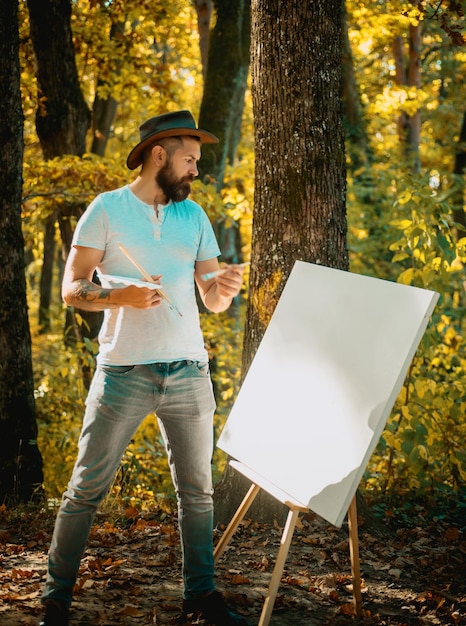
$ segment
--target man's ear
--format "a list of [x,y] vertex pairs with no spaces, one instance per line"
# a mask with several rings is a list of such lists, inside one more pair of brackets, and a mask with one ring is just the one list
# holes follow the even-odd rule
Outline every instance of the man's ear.
[[167,153],[163,147],[159,145],[156,145],[152,148],[151,153],[152,159],[155,164],[159,167],[164,165],[166,161],[167,157]]

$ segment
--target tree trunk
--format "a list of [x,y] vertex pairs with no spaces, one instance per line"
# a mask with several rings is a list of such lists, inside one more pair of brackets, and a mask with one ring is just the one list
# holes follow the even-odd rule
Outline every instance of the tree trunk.
[[[405,64],[404,45],[403,37],[399,35],[394,38],[392,45],[392,49],[395,65],[395,83],[398,85],[407,85],[407,76]],[[398,140],[403,145],[408,131],[408,116],[403,110],[399,115],[397,121]]]
[[[68,154],[81,156],[86,150],[86,134],[90,124],[90,113],[81,91],[77,72],[71,28],[71,0],[28,0],[32,38],[37,68],[37,81],[42,100],[36,115],[36,127],[44,158],[49,159]],[[57,214],[59,222],[63,217],[60,209]],[[68,206],[63,212],[69,213]]]
[[46,221],[44,232],[43,255],[43,262],[40,279],[40,297],[38,318],[39,324],[39,329],[40,333],[46,333],[50,331],[50,307],[52,296],[53,274],[53,270],[55,259],[56,247],[55,243],[56,223],[56,211]]
[[355,75],[353,59],[348,31],[348,25],[345,0],[342,0],[342,19],[343,23],[342,32],[342,88],[343,116],[345,128],[345,133],[350,147],[351,161],[352,168],[355,170],[364,165],[368,165],[371,156],[364,117],[362,113],[361,97]]
[[[85,152],[86,142],[86,134],[90,124],[90,113],[81,91],[76,65],[71,26],[71,0],[28,0],[31,25],[31,33],[37,64],[37,78],[40,92],[44,101],[36,116],[36,127],[45,160],[66,154],[81,155]],[[64,203],[57,209],[57,217],[62,238],[64,257],[68,254],[71,243],[70,217],[79,218],[84,208],[81,203],[73,204]],[[101,323],[102,313],[88,312],[82,311],[81,316],[85,321],[83,325],[77,324],[75,319],[70,320],[68,311],[66,326],[80,331],[72,335],[75,340],[84,337],[95,337],[95,327]],[[89,382],[85,371],[85,383]]]
[[19,54],[18,9],[17,0],[4,0],[0,25],[0,54],[2,61],[0,65],[0,187],[1,191],[0,216],[0,356],[0,503],[11,501],[27,501],[42,495],[42,460],[37,445],[37,428],[34,401],[34,388],[24,266],[24,243],[21,227],[22,164],[23,154],[23,116],[21,104]]
[[[92,128],[93,134],[91,148],[91,152],[100,156],[104,156],[112,125],[117,111],[118,103],[116,99],[110,95],[104,99],[99,96],[99,88],[105,85],[104,81],[99,80],[97,86],[97,92],[94,100],[92,118]],[[124,21],[113,22],[110,31],[110,40],[116,39],[120,41],[124,40],[124,31],[125,25]]]
[[[454,167],[453,173],[456,175],[456,186],[457,188],[452,200],[453,206],[454,221],[460,224],[466,229],[466,215],[465,208],[464,185],[464,175],[466,171],[466,110],[462,117],[463,119],[458,144],[455,154]],[[464,237],[464,232],[459,235]]]
[[[93,135],[90,153],[96,154],[102,157],[104,156],[110,133],[111,128],[117,111],[118,103],[111,95],[104,99],[96,95],[94,100],[92,121]],[[99,80],[99,85],[101,84]]]
[[[243,377],[247,371],[257,349],[295,261],[301,260],[347,270],[345,190],[345,153],[341,103],[341,46],[342,34],[341,1],[301,3],[284,3],[279,0],[252,0],[252,86],[255,126],[255,197],[249,298],[243,352]],[[228,469],[216,492],[217,521],[228,522],[238,505],[234,493],[240,500],[244,492]],[[253,518],[269,519],[275,516],[283,518],[283,507],[277,507],[276,502],[262,494],[251,510]]]
[[[242,116],[249,69],[250,48],[250,0],[213,0],[216,11],[216,22],[209,41],[208,67],[205,77],[203,97],[198,126],[207,128],[219,138],[219,144],[207,144],[203,146],[200,168],[201,179],[214,182],[218,190],[222,188],[226,164],[234,162],[241,133]],[[241,251],[242,245],[238,224],[226,224],[225,219],[219,219],[213,225],[222,254],[222,260],[228,263],[234,263],[242,261]],[[237,314],[236,301],[229,314]],[[195,6],[202,5],[202,2],[197,2]]]
[[[404,50],[404,42],[402,37],[398,36],[394,39],[392,48],[395,62],[395,83],[401,86],[412,86],[417,88],[421,87],[420,60],[421,38],[421,27],[419,22],[418,26],[410,25],[409,30],[409,57],[406,64]],[[402,147],[404,156],[408,160],[413,172],[419,173],[420,169],[420,159],[419,152],[421,121],[419,109],[413,115],[409,116],[406,112],[402,111],[397,119],[398,134]]]
[[348,255],[346,247],[345,176],[345,154],[341,104],[341,3],[337,0],[324,3],[295,3],[285,7],[277,0],[270,0],[264,3],[255,2],[252,63],[255,130],[255,197],[249,303],[244,344],[243,365],[246,371],[258,346],[293,265],[297,259],[342,269],[348,269]]
[[45,160],[66,154],[81,155],[85,152],[87,131],[90,123],[90,113],[81,91],[77,72],[71,26],[71,0],[27,0],[30,15],[31,33],[37,64],[37,80],[42,101],[36,116],[36,126]]
[[[409,56],[408,77],[409,85],[419,89],[421,86],[421,59],[420,55],[422,43],[421,38],[421,22],[416,25],[410,25],[409,32]],[[415,113],[409,117],[409,132],[407,144],[407,149],[408,157],[412,165],[413,172],[419,173],[421,168],[419,148],[420,144],[421,120],[420,110],[418,108]]]
[[238,129],[241,124],[249,66],[250,16],[250,0],[214,0],[216,12],[216,23],[211,35],[209,47],[208,66],[198,126],[207,128],[219,138],[219,144],[207,144],[203,147],[201,164],[201,178],[214,179],[218,189],[222,187],[225,169],[229,156],[236,153],[238,138]]
[[208,60],[210,37],[210,26],[213,8],[212,0],[194,0],[194,3],[198,19],[198,23],[199,43],[202,68],[202,73],[204,81],[205,82],[207,76]]
[[[348,17],[345,0],[342,0],[342,13],[343,29],[342,36],[342,95],[343,117],[348,150],[347,168],[352,173],[358,188],[359,199],[362,204],[367,205],[367,215],[374,215],[376,219],[380,213],[380,204],[374,200],[374,192],[377,186],[371,166],[373,162],[373,154],[367,131],[367,125],[363,110],[359,87],[356,76],[348,29]],[[367,227],[372,235],[378,227],[378,220],[370,219]],[[360,192],[364,189],[364,193]]]

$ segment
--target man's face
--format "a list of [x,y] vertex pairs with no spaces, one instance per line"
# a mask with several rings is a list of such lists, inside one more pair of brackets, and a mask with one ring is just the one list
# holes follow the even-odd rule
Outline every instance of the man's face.
[[191,184],[198,174],[197,163],[200,158],[200,143],[194,139],[188,138],[183,138],[183,145],[176,149],[171,156],[168,156],[165,164],[159,171],[156,176],[157,183],[169,200],[176,202],[180,202],[186,199],[191,191]]

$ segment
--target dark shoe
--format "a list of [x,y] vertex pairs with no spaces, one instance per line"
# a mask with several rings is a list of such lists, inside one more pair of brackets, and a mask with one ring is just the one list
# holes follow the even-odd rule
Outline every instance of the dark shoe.
[[245,618],[232,612],[228,607],[221,593],[215,590],[213,593],[201,598],[193,600],[183,600],[183,616],[191,619],[204,620],[210,626],[249,626]]
[[64,605],[55,601],[49,600],[43,604],[45,608],[43,617],[41,621],[39,621],[38,626],[68,626],[69,622],[69,609]]

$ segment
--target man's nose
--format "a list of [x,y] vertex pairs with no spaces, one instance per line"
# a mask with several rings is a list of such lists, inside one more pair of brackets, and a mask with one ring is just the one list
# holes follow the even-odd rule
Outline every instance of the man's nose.
[[190,170],[189,172],[192,176],[197,177],[199,173],[198,169],[197,164],[193,164],[192,166],[191,164]]

